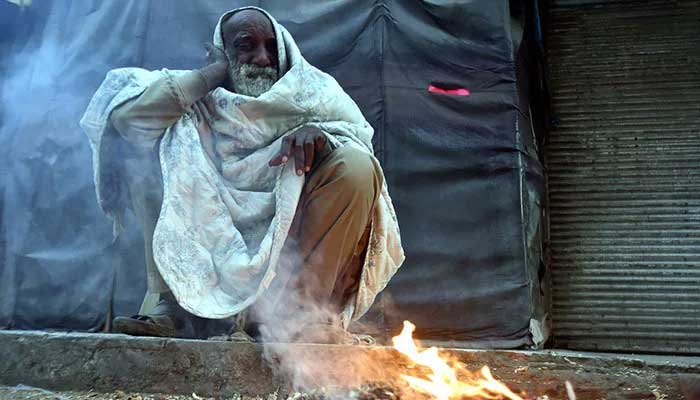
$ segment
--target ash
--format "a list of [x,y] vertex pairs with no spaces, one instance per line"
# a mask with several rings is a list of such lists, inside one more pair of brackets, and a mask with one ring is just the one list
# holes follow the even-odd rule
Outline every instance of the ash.
[[379,400],[401,400],[399,390],[385,383],[377,382],[372,382],[359,387],[350,389],[326,388],[318,389],[302,393],[298,392],[288,396],[287,400]]
[[131,393],[120,390],[105,393],[90,391],[85,392],[79,391],[52,391],[34,387],[19,385],[14,387],[0,386],[0,399],[5,400],[137,400],[266,400],[400,400],[398,390],[385,383],[369,383],[356,388],[325,388],[302,392],[296,392],[285,397],[277,393],[272,393],[265,396],[250,397],[237,394],[231,396],[211,398],[193,393],[189,395],[175,395],[151,393]]

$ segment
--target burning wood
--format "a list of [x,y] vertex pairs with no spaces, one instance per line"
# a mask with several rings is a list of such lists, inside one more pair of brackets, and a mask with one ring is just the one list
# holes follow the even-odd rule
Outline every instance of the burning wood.
[[[340,357],[330,349],[326,352],[319,352],[313,348],[281,345],[268,346],[269,353],[277,356],[273,363],[299,391],[293,394],[286,400],[397,400],[401,399],[432,400],[522,400],[547,399],[547,396],[535,397],[510,388],[503,382],[493,376],[488,365],[472,371],[456,357],[441,352],[435,347],[423,349],[413,340],[414,325],[406,320],[402,333],[392,339],[396,352],[374,351],[370,348],[358,349],[350,358]],[[569,400],[575,400],[573,388],[569,383],[565,390]],[[338,363],[342,358],[343,367],[338,369]]]
[[402,375],[403,379],[414,389],[422,393],[429,394],[438,400],[461,399],[465,398],[472,399],[498,399],[503,398],[513,400],[523,400],[523,398],[509,389],[505,384],[495,379],[492,375],[489,368],[485,366],[478,372],[470,372],[457,362],[451,362],[440,356],[437,348],[433,347],[423,350],[419,350],[412,336],[416,326],[406,320],[401,334],[392,339],[394,348],[406,356],[417,365],[429,368],[431,372],[426,379],[408,375]]
[[[436,346],[421,351],[412,337],[416,326],[405,320],[402,333],[392,339],[395,349],[406,356],[417,366],[427,367],[430,371],[427,375],[427,379],[417,376],[403,374],[401,376],[411,388],[439,400],[474,399],[496,399],[525,400],[525,394],[516,394],[507,385],[493,377],[488,366],[484,366],[477,372],[470,371],[462,364],[440,355]],[[567,394],[570,400],[576,400],[572,385],[566,381]]]

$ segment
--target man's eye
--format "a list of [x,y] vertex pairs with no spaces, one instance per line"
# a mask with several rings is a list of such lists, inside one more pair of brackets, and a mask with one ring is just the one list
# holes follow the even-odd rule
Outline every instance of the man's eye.
[[241,51],[250,51],[254,48],[253,47],[250,43],[246,42],[242,42],[244,43],[238,43],[236,44],[236,48]]

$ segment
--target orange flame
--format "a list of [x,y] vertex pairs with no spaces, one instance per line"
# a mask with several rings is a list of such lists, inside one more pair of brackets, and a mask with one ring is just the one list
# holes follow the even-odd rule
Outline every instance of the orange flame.
[[412,336],[416,326],[408,321],[404,321],[404,326],[400,335],[393,338],[394,348],[412,360],[415,364],[427,367],[432,371],[427,379],[406,375],[401,376],[414,390],[431,395],[438,400],[460,399],[464,398],[475,399],[497,399],[506,398],[512,400],[524,400],[520,396],[514,393],[503,383],[493,377],[488,367],[484,366],[479,372],[472,372],[467,370],[459,364],[452,368],[446,360],[438,355],[438,349],[433,347],[423,350],[419,350]]

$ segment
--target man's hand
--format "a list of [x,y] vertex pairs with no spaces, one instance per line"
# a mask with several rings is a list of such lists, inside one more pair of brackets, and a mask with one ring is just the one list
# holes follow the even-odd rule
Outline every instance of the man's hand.
[[200,71],[203,75],[209,89],[212,90],[220,86],[224,85],[228,75],[229,63],[228,58],[224,52],[211,44],[205,42],[207,66],[200,69]]
[[220,62],[228,63],[228,59],[223,51],[210,43],[203,43],[206,51],[206,61],[207,65],[214,64]]
[[293,157],[295,161],[295,167],[297,175],[301,175],[311,170],[315,157],[320,156],[327,145],[327,139],[324,133],[316,127],[312,126],[304,126],[293,133],[283,138],[280,150],[269,162],[269,166],[278,166],[284,164]]

